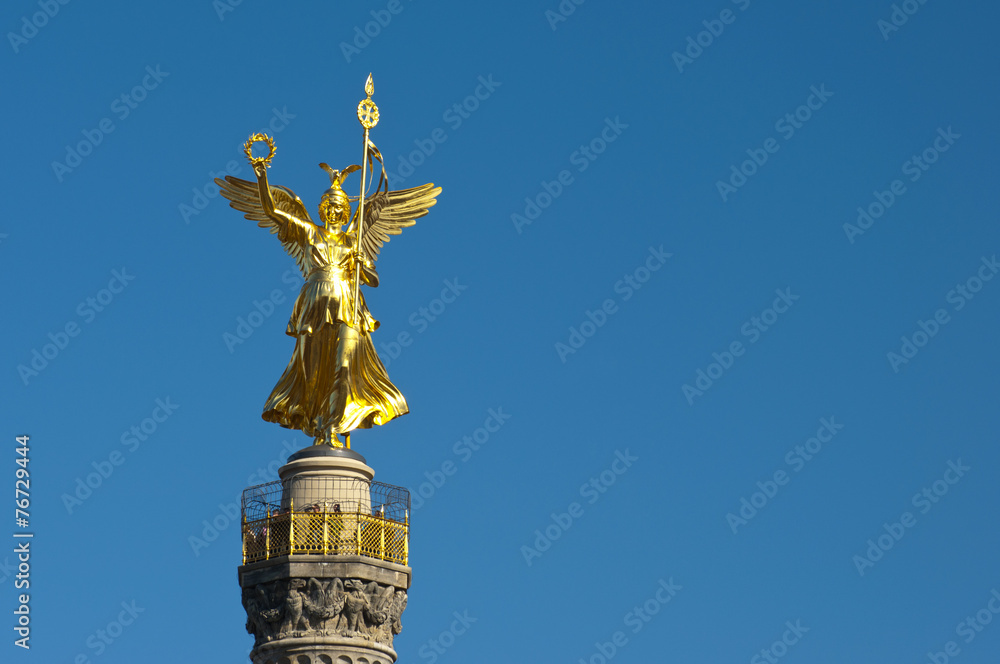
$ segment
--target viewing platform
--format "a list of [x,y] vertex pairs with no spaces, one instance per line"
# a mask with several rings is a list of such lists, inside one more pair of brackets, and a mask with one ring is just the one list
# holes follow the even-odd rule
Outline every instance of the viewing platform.
[[360,477],[300,474],[246,489],[242,498],[242,556],[244,565],[283,556],[322,555],[343,555],[362,556],[408,566],[408,546],[410,494],[406,488],[386,484]]

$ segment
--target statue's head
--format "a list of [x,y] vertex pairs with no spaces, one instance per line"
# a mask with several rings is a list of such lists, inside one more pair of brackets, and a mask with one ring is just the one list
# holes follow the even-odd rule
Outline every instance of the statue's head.
[[319,208],[320,217],[328,230],[333,230],[349,223],[351,210],[349,197],[342,189],[341,184],[344,178],[359,167],[355,165],[350,166],[342,171],[332,169],[327,163],[321,163],[321,167],[328,172],[331,182],[330,188],[323,194]]
[[335,229],[341,226],[345,225],[349,222],[351,209],[348,197],[340,188],[331,187],[323,196],[319,208],[321,218],[328,229]]

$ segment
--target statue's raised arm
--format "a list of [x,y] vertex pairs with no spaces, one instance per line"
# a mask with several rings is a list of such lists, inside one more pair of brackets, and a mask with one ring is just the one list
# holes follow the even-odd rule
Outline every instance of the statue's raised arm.
[[[306,259],[307,248],[316,243],[320,228],[314,223],[301,199],[290,188],[269,185],[266,171],[274,151],[273,142],[263,135],[252,135],[244,147],[258,180],[256,184],[227,174],[225,179],[215,179],[222,195],[229,200],[231,207],[244,213],[246,219],[258,222],[258,226],[269,229],[271,233],[277,235],[287,253],[294,258],[304,277],[309,269]],[[250,148],[254,141],[268,141],[271,150],[267,158],[251,157]]]

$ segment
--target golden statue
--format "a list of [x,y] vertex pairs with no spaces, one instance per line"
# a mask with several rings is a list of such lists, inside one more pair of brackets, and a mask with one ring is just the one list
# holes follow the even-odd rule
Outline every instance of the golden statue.
[[[215,180],[232,207],[278,236],[286,252],[296,260],[305,280],[294,306],[285,334],[295,337],[294,354],[266,402],[262,417],[283,427],[301,430],[321,444],[342,445],[337,435],[343,434],[349,448],[351,430],[381,425],[409,411],[405,398],[390,381],[370,337],[380,324],[371,314],[358,287],[362,284],[377,288],[379,282],[374,263],[383,244],[427,213],[441,191],[431,183],[399,191],[389,191],[381,154],[367,136],[378,120],[378,109],[372,101],[373,86],[370,74],[366,86],[367,98],[358,105],[358,116],[364,128],[364,152],[362,162],[339,171],[321,162],[332,183],[322,197],[318,210],[323,227],[313,223],[302,201],[290,189],[268,184],[267,169],[276,148],[271,137],[255,133],[244,147],[258,181],[254,183],[230,176]],[[357,209],[352,218],[351,199],[341,188],[344,178],[359,169],[363,175]],[[376,160],[383,168],[375,193],[366,197],[367,172]],[[267,157],[255,157],[251,150],[260,141],[270,148]]]

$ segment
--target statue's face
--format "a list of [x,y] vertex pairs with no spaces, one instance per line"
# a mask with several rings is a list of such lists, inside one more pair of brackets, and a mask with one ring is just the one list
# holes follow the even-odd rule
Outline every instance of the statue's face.
[[328,229],[334,230],[348,223],[350,215],[350,203],[338,197],[333,199],[324,205],[323,215],[325,223]]

